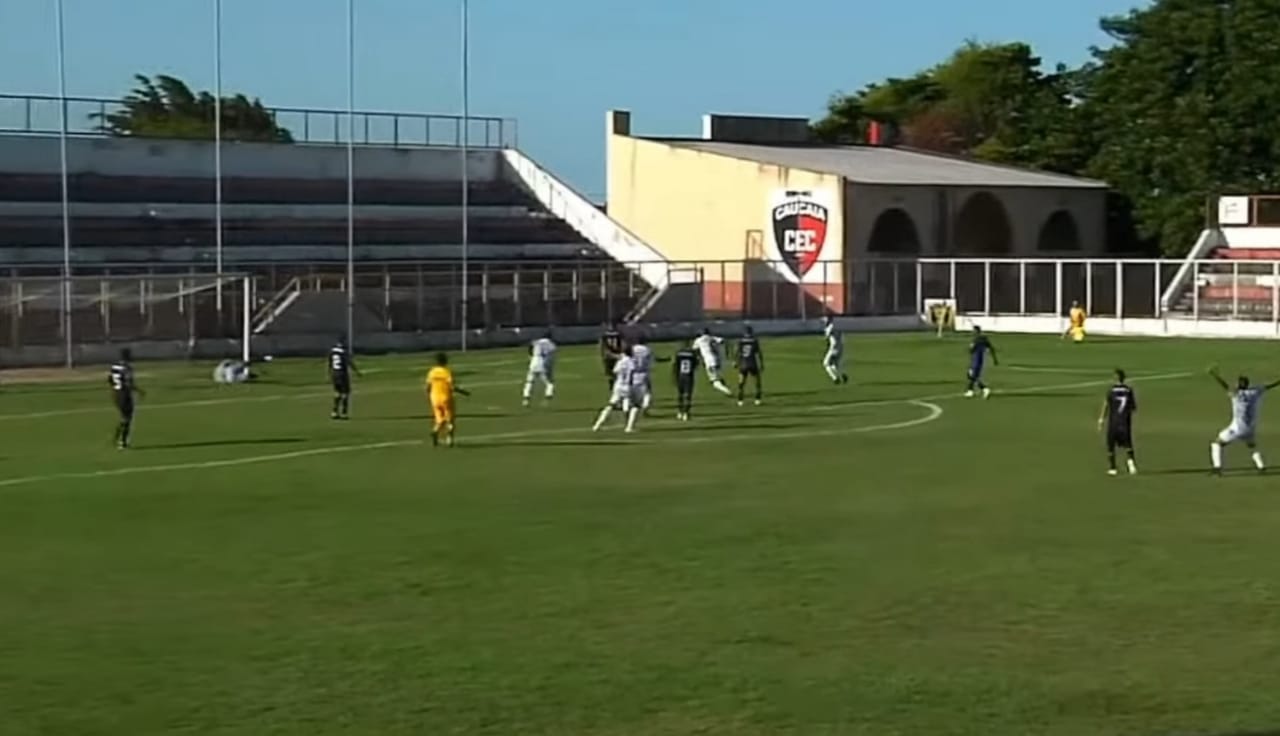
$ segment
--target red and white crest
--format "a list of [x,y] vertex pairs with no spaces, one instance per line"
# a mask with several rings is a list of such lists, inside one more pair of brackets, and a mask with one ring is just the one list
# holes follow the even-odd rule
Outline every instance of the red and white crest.
[[801,281],[819,259],[826,244],[830,211],[829,206],[818,200],[811,191],[784,190],[775,193],[770,209],[771,231],[775,255],[784,263],[790,272],[789,277],[796,282]]

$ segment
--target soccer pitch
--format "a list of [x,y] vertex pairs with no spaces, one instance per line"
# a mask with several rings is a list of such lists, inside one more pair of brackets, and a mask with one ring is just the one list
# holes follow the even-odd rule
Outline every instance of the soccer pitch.
[[[1280,481],[1252,473],[1243,447],[1227,448],[1228,477],[1208,478],[1208,444],[1231,416],[1227,397],[1204,373],[1210,363],[1263,380],[1280,378],[1275,343],[1098,339],[1074,346],[1050,336],[993,336],[1002,364],[989,370],[992,399],[964,399],[965,338],[849,335],[850,386],[831,387],[820,366],[822,338],[764,339],[766,404],[740,408],[699,380],[692,422],[674,422],[668,366],[658,366],[656,413],[633,435],[588,430],[607,393],[594,348],[563,349],[554,405],[519,406],[526,359],[521,350],[457,354],[459,446],[431,449],[421,381],[429,356],[390,356],[362,360],[349,422],[331,422],[324,360],[276,361],[261,384],[214,386],[209,365],[142,364],[134,450],[117,453],[104,368],[77,382],[4,386],[0,391],[0,734],[593,734],[1062,734],[1221,734],[1280,729]],[[1097,419],[1113,367],[1125,367],[1138,394],[1138,477],[1108,478]],[[1263,405],[1260,443],[1280,466],[1280,442],[1268,444],[1280,407]]]

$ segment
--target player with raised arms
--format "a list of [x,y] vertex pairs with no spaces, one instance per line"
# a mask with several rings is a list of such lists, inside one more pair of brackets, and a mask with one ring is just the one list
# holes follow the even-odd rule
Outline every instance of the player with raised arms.
[[673,370],[677,393],[677,409],[676,418],[681,421],[688,421],[691,413],[695,380],[695,375],[698,364],[698,357],[689,340],[685,340],[673,357]]
[[1127,468],[1130,475],[1136,474],[1137,470],[1133,439],[1133,416],[1137,410],[1136,394],[1126,381],[1126,372],[1121,369],[1115,369],[1116,381],[1110,388],[1104,401],[1098,424],[1100,430],[1106,425],[1106,442],[1110,475],[1117,475],[1116,458],[1116,448],[1122,448],[1127,451]]
[[603,408],[592,428],[593,433],[599,431],[615,409],[622,411],[626,418],[626,432],[633,432],[640,409],[635,399],[634,365],[631,346],[624,346],[622,354],[614,365],[614,380],[609,401]]
[[843,334],[836,325],[832,316],[828,315],[823,318],[823,332],[826,343],[826,351],[823,358],[822,364],[825,371],[834,384],[847,384],[849,380],[844,368],[844,347]]
[[1256,444],[1256,438],[1261,400],[1264,393],[1280,385],[1280,380],[1263,386],[1252,386],[1249,378],[1242,375],[1238,377],[1236,388],[1232,390],[1214,366],[1209,371],[1210,375],[1229,396],[1232,407],[1232,416],[1231,423],[1221,431],[1211,446],[1212,474],[1221,475],[1223,446],[1239,441],[1244,443],[1251,451],[1251,458],[1255,467],[1259,473],[1265,473],[1266,467],[1263,458]]
[[360,374],[344,338],[339,337],[329,352],[328,357],[327,369],[334,392],[333,404],[331,414],[331,418],[335,420],[349,420],[349,410],[351,389],[351,373]]
[[999,365],[995,348],[982,331],[980,326],[974,325],[973,330],[974,336],[969,346],[970,362],[967,376],[968,380],[967,389],[964,395],[968,399],[975,395],[975,388],[981,391],[984,399],[989,397],[991,392],[982,379],[986,356],[989,352],[993,365]]
[[549,328],[543,336],[534,340],[529,346],[530,362],[522,394],[522,402],[525,407],[530,406],[532,394],[535,384],[539,382],[543,384],[545,400],[550,401],[554,396],[554,365],[557,348],[552,332]]
[[755,395],[754,402],[758,407],[763,401],[762,376],[764,369],[764,356],[759,342],[755,335],[752,327],[747,326],[737,345],[737,355],[736,359],[738,374],[737,399],[739,407],[743,405],[747,381],[751,379],[754,383]]
[[112,392],[113,402],[119,414],[119,420],[115,433],[114,441],[118,449],[124,450],[130,447],[135,405],[135,395],[141,396],[146,394],[137,386],[134,375],[131,350],[126,347],[120,351],[120,359],[109,367],[108,382]]
[[607,389],[613,387],[615,379],[615,364],[623,354],[624,344],[624,339],[616,324],[609,324],[602,334],[599,343],[601,357]]
[[715,389],[726,396],[732,396],[733,392],[725,383],[722,376],[723,350],[723,339],[713,335],[708,328],[704,328],[701,333],[693,342],[693,347],[698,352],[708,379]]
[[470,395],[467,391],[456,385],[452,371],[448,366],[448,356],[442,352],[435,356],[435,365],[427,373],[425,383],[427,397],[431,406],[433,419],[432,445],[438,447],[442,438],[446,446],[453,446],[455,440],[456,420],[455,394]]

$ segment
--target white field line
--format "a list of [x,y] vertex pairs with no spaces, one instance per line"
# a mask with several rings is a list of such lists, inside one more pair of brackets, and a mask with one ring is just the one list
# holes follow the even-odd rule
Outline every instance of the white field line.
[[[87,479],[173,471],[208,469],[284,461],[314,456],[423,445],[422,439],[412,439],[315,448],[305,450],[198,462],[118,468],[70,473],[24,476],[0,480],[0,488],[57,480]],[[951,393],[908,399],[857,401],[812,407],[811,411],[825,411],[836,407],[867,406],[907,403],[928,408],[927,416],[890,424],[817,430],[797,430],[790,433],[776,434],[756,433],[714,437],[672,438],[671,442],[709,442],[761,438],[787,437],[791,438],[884,431],[921,425],[939,419],[943,410],[934,401],[960,398],[959,393]],[[518,431],[465,437],[468,444],[489,442],[497,440],[591,432],[588,427],[565,427],[559,428]],[[1028,394],[1109,385],[1111,381],[1092,381],[1034,387],[1005,392],[1009,394]],[[1146,381],[1179,379],[1194,375],[1191,371],[1147,376],[1133,379]],[[657,420],[669,425],[672,420]]]
[[[150,404],[144,400],[139,402],[139,410],[146,411],[161,409],[185,408],[243,403],[256,403],[295,400],[307,400],[333,396],[332,388],[322,391],[310,391],[253,396],[241,396]],[[0,421],[32,419],[115,412],[114,408],[104,400],[102,405],[16,414],[0,414]],[[356,388],[354,395],[357,400],[363,395],[402,392],[420,393],[421,389],[418,385],[397,384],[393,386],[374,386],[366,388]],[[474,382],[458,382],[463,388],[478,387],[511,386],[518,391],[524,377],[513,376],[509,379]],[[574,374],[561,373],[561,377],[580,378]],[[226,390],[235,391],[235,387],[227,386]]]

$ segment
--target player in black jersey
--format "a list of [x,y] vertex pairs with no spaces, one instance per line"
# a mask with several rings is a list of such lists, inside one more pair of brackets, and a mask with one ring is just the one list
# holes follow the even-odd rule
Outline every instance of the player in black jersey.
[[676,418],[681,421],[688,421],[691,411],[696,372],[698,365],[698,357],[689,340],[685,340],[672,358],[674,375],[677,391],[677,399],[678,405]]
[[1127,467],[1130,474],[1136,474],[1137,470],[1132,432],[1133,415],[1137,410],[1136,394],[1126,382],[1126,373],[1121,369],[1115,370],[1116,382],[1108,391],[1098,423],[1100,431],[1106,425],[1106,442],[1110,475],[1117,475],[1116,458],[1116,448],[1124,448],[1127,452]]
[[130,446],[132,426],[135,406],[135,394],[139,395],[143,393],[136,383],[133,372],[131,351],[127,348],[120,351],[120,360],[110,365],[108,380],[120,419],[115,434],[114,441],[119,449],[124,450]]
[[760,405],[763,399],[762,382],[762,375],[764,368],[764,359],[760,344],[751,327],[745,327],[743,336],[737,344],[738,391],[737,396],[739,406],[743,405],[747,378],[753,379],[755,390],[755,404]]
[[331,418],[335,420],[349,420],[349,409],[351,389],[351,374],[361,375],[344,338],[339,337],[329,352],[327,360],[327,369],[334,393]]
[[624,345],[624,339],[616,324],[608,326],[601,336],[599,344],[607,388],[612,389],[614,378],[614,366],[623,353]]

